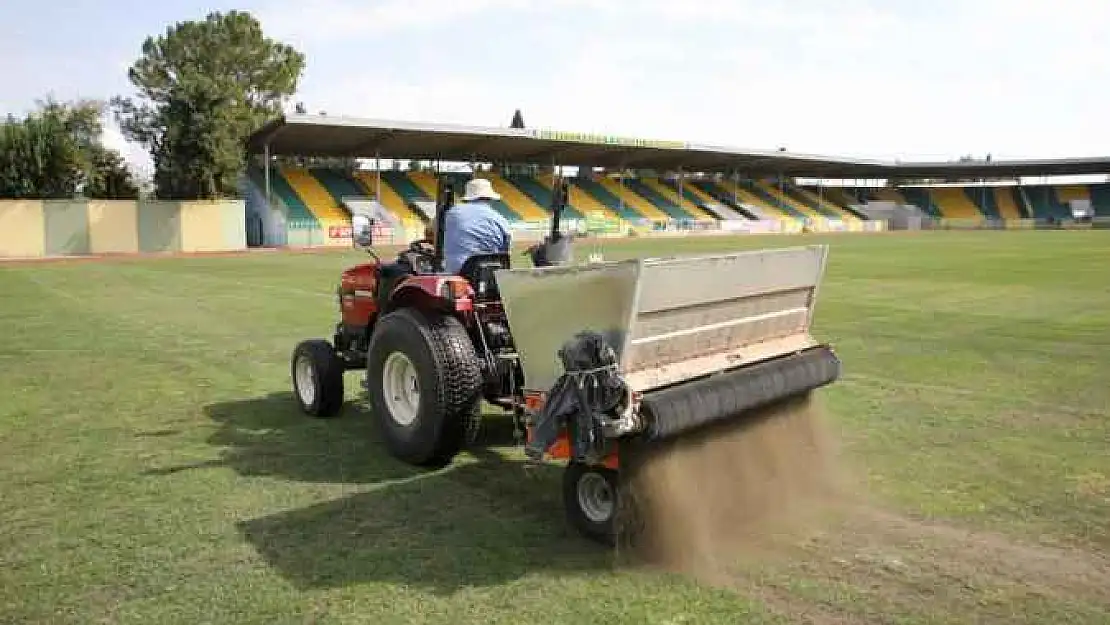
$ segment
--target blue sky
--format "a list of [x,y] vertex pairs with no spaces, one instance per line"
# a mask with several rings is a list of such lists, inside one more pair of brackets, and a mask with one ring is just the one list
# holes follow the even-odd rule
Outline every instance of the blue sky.
[[[954,158],[966,153],[1002,158],[1110,155],[1110,3],[1105,0],[716,0],[261,0],[236,4],[190,1],[5,0],[0,32],[0,113],[23,113],[48,92],[64,99],[130,93],[125,70],[138,54],[143,38],[178,20],[201,18],[210,10],[246,9],[258,16],[268,34],[299,47],[309,58],[298,96],[315,113],[505,126],[518,106],[530,126],[808,152],[904,159]],[[142,151],[132,148],[128,158],[142,160]],[[113,131],[108,142],[123,145]]]

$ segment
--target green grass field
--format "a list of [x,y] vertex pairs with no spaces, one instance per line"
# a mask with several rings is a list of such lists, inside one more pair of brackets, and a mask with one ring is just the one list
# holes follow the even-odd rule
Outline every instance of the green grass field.
[[[338,421],[314,422],[296,412],[289,390],[288,353],[300,338],[329,335],[336,316],[335,280],[356,252],[0,265],[0,621],[15,623],[597,623],[1110,623],[1110,232],[1027,232],[1023,231],[625,241],[604,246],[608,258],[828,241],[832,251],[814,333],[836,345],[845,365],[843,381],[821,392],[848,465],[858,472],[870,506],[866,517],[797,546],[796,557],[713,586],[653,571],[616,569],[607,555],[563,525],[558,469],[524,472],[510,449],[463,457],[441,472],[419,472],[387,458],[365,414],[354,402]],[[355,400],[358,376],[351,373],[347,392]]]

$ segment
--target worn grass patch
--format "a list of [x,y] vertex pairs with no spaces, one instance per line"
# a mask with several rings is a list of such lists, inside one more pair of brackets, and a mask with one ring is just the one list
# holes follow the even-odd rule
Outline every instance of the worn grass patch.
[[653,572],[615,569],[609,556],[573,534],[561,520],[558,468],[527,471],[500,438],[439,472],[419,472],[389,459],[356,401],[356,374],[348,376],[351,404],[337,420],[316,423],[298,414],[289,396],[289,351],[300,338],[329,335],[335,316],[334,281],[355,253],[0,266],[0,602],[0,621],[16,623],[614,623],[841,623],[1104,623],[1110,621],[1110,458],[1105,451],[1110,435],[1110,234],[1101,232],[940,232],[916,234],[632,240],[598,245],[609,258],[829,242],[833,252],[818,306],[815,333],[835,344],[845,363],[845,379],[821,393],[866,503],[840,523],[794,544],[787,561],[737,563],[736,576],[709,584]]

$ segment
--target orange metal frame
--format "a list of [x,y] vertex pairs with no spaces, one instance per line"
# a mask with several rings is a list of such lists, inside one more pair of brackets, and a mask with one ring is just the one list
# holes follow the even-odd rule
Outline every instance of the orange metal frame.
[[[569,460],[572,456],[572,449],[567,430],[562,430],[547,453],[551,458],[557,460]],[[530,413],[538,412],[542,407],[546,398],[543,393],[530,393],[525,396],[525,406]],[[616,471],[619,467],[619,447],[615,445],[612,450],[600,465]],[[532,442],[532,428],[528,427],[526,433],[528,442]]]

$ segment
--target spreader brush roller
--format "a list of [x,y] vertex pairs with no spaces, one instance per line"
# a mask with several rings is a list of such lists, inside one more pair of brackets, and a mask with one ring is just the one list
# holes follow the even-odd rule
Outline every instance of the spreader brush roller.
[[641,435],[648,441],[660,441],[672,438],[708,425],[744,416],[748,412],[806,393],[835,381],[838,377],[840,362],[830,348],[822,346],[739,369],[732,370],[646,394],[642,400],[640,412],[643,421]]

